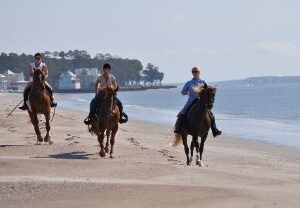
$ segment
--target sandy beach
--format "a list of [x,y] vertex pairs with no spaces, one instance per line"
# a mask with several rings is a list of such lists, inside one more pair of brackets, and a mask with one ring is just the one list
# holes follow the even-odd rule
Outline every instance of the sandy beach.
[[33,127],[26,112],[16,109],[11,116],[7,118],[8,114],[22,98],[22,94],[7,94],[1,93],[0,101],[0,207],[31,207],[35,208],[46,207],[128,207],[132,208],[149,207],[283,207],[300,207],[300,150],[292,148],[261,143],[249,140],[222,136],[214,138],[210,134],[205,146],[203,162],[205,167],[197,167],[193,161],[192,166],[185,166],[185,155],[181,144],[177,149],[167,145],[173,131],[165,126],[144,122],[131,120],[126,124],[121,125],[116,137],[116,141],[114,159],[100,157],[97,138],[89,133],[83,123],[86,113],[71,111],[58,107],[51,126],[51,133],[54,144],[36,145],[36,138]]

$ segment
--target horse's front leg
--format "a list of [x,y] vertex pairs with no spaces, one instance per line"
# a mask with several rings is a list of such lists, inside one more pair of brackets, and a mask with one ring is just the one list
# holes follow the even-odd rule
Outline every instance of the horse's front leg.
[[37,144],[39,144],[39,142],[43,142],[43,139],[40,132],[39,125],[39,121],[37,115],[37,113],[35,112],[31,112],[30,115],[32,124],[34,125],[35,132],[37,136]]
[[194,147],[195,145],[193,140],[192,139],[190,146],[191,155],[189,160],[189,164],[190,166],[193,160],[193,153]]
[[109,145],[110,131],[112,130],[108,129],[106,131],[106,139],[107,137],[105,148],[105,152],[108,153],[109,153]]
[[190,165],[189,158],[189,148],[187,142],[187,135],[181,135],[182,137],[182,141],[184,146],[184,150],[186,155],[187,160],[186,164],[189,165]]
[[45,137],[44,138],[44,142],[49,142],[49,144],[53,144],[53,141],[51,140],[50,131],[51,127],[50,126],[50,112],[46,114],[43,115],[45,115],[46,125],[46,130],[47,132]]
[[104,131],[102,131],[98,136],[98,140],[100,147],[100,152],[99,153],[101,157],[105,157],[104,144],[103,146],[104,135]]
[[199,145],[198,136],[196,135],[197,136],[193,136],[193,142],[196,148],[197,155],[196,156],[196,165],[198,165],[199,167],[200,163],[200,158],[199,149]]
[[114,158],[113,153],[113,149],[115,142],[115,136],[118,130],[118,124],[116,127],[112,129],[111,137],[110,142],[111,145],[110,158],[114,159],[112,158]]
[[204,145],[207,137],[207,133],[205,136],[201,137],[200,152],[200,162],[199,166],[204,166],[202,162],[202,156],[204,149]]

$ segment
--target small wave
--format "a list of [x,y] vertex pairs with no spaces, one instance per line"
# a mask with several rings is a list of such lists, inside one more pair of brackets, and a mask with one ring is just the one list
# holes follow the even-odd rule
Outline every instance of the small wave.
[[76,99],[76,101],[83,102],[87,102],[89,101],[85,99],[81,99],[80,98]]

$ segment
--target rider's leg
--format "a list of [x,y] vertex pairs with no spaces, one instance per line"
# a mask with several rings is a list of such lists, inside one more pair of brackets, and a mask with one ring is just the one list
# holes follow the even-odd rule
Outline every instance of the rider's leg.
[[218,130],[216,126],[215,118],[212,112],[213,111],[209,111],[209,113],[211,121],[211,126],[212,132],[214,137],[218,136],[222,134],[222,131]]
[[128,121],[128,117],[126,113],[123,112],[123,106],[121,101],[117,98],[116,100],[116,104],[118,107],[120,111],[120,118],[119,122],[122,123],[126,123]]
[[49,83],[45,82],[45,86],[48,93],[50,97],[51,101],[51,107],[56,107],[57,105],[57,104],[54,100],[53,96],[53,92],[51,86],[50,87]]
[[28,109],[27,108],[27,106],[26,102],[28,99],[29,94],[31,89],[31,83],[28,83],[25,88],[23,93],[24,103],[23,101],[23,106],[19,107],[19,109],[24,110]]
[[179,134],[181,133],[181,129],[184,124],[184,123],[186,120],[188,111],[193,103],[193,100],[189,99],[188,100],[185,105],[182,109],[177,116],[178,117],[176,122],[175,124],[175,128],[174,133]]
[[91,100],[90,105],[90,111],[88,116],[84,121],[85,124],[87,125],[91,124],[94,119],[96,114],[97,107],[98,103],[100,106],[101,102],[101,98],[103,94],[101,91]]
[[179,134],[181,133],[181,130],[183,125],[186,120],[186,115],[179,113],[177,116],[177,120],[175,124],[175,128],[174,133]]

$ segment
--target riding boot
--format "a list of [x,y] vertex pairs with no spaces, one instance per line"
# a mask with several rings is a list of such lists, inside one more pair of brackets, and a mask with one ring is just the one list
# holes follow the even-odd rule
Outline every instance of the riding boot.
[[28,88],[24,90],[23,95],[24,101],[23,106],[19,107],[19,109],[23,110],[23,111],[27,109],[28,106],[27,106],[26,102],[28,99],[29,94],[31,89],[29,86]]
[[182,114],[178,114],[176,123],[175,124],[175,128],[174,133],[179,134],[181,133],[181,129],[183,125],[186,120],[186,116]]
[[218,136],[222,134],[222,131],[218,130],[216,126],[215,119],[215,118],[212,112],[210,110],[209,116],[210,114],[211,123],[211,127],[212,133],[214,137]]
[[120,124],[125,123],[128,121],[128,116],[127,114],[123,112],[123,106],[121,101],[117,98],[116,103],[117,107],[118,106],[120,113],[120,117],[119,122]]
[[57,104],[54,100],[53,96],[53,92],[51,88],[50,87],[46,85],[46,88],[49,94],[51,102],[51,107],[56,107],[57,105]]
[[101,99],[102,95],[103,94],[99,93],[91,100],[90,105],[90,111],[88,116],[84,121],[85,124],[88,125],[92,124],[93,120],[97,119],[96,118],[97,107],[98,109],[101,105]]

